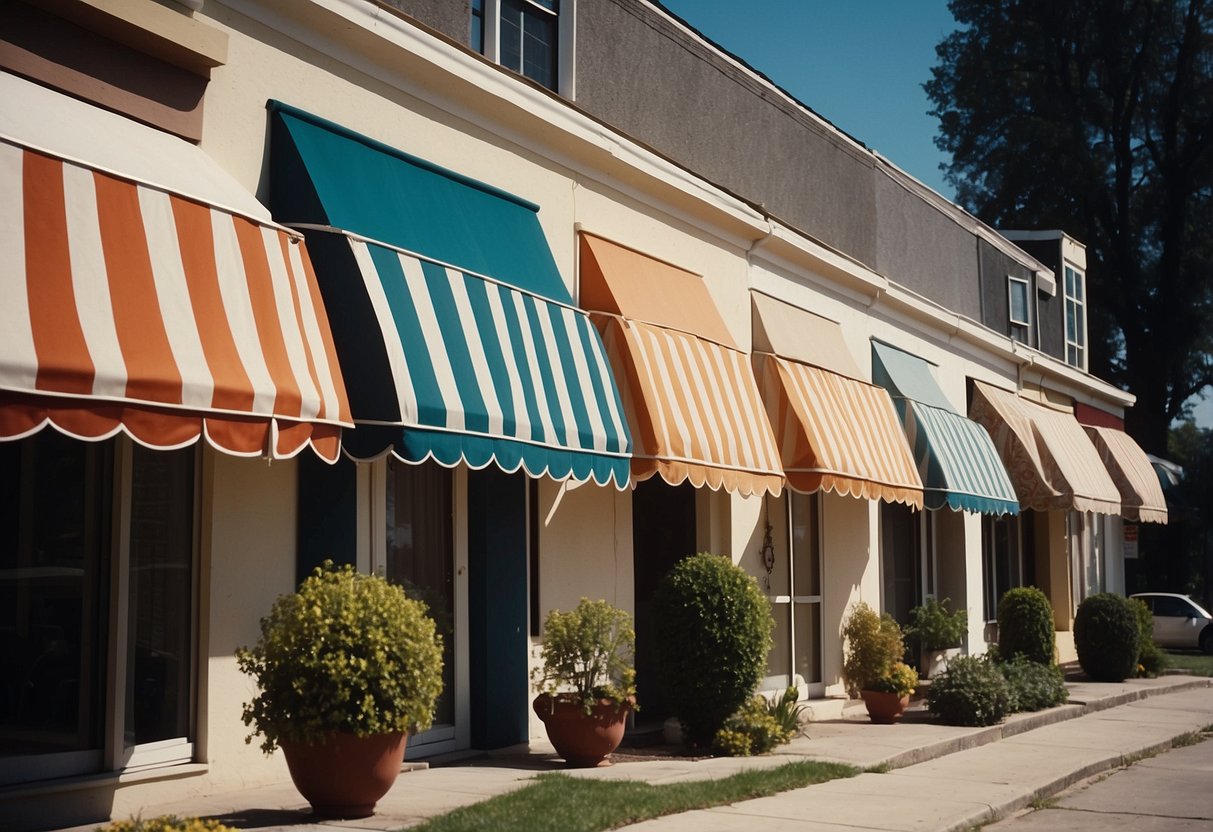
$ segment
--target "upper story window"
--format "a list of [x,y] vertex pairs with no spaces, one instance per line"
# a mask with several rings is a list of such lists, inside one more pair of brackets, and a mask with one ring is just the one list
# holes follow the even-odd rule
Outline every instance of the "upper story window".
[[1085,277],[1084,273],[1067,264],[1064,269],[1066,362],[1072,366],[1087,370],[1087,356],[1085,286]]
[[1025,279],[1008,275],[1008,304],[1009,336],[1016,340],[1025,343],[1029,343],[1030,325],[1030,308],[1029,304],[1030,290],[1030,283]]
[[571,52],[572,30],[572,0],[471,0],[470,45],[492,60],[567,97],[572,97],[571,78],[571,65],[566,53]]

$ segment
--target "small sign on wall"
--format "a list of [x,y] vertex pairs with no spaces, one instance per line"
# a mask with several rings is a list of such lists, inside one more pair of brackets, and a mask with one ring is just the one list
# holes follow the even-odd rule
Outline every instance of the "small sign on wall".
[[1123,526],[1123,557],[1126,559],[1137,559],[1139,556],[1138,541],[1138,534],[1139,528],[1138,524],[1126,522]]

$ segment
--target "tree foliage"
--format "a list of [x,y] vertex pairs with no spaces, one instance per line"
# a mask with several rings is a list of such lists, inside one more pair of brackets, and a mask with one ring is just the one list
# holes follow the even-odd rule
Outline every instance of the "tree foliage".
[[936,144],[953,157],[946,174],[963,206],[994,226],[1010,228],[1061,228],[1087,245],[1091,371],[1121,384],[1139,397],[1129,416],[1129,429],[1148,450],[1164,453],[1170,422],[1184,414],[1184,402],[1213,382],[1213,0],[951,0],[949,7],[961,27],[936,47],[939,62],[925,87],[942,128]]

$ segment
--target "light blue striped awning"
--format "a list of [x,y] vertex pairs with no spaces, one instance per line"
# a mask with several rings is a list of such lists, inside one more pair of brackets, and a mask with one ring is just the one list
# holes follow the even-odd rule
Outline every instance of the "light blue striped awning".
[[627,487],[632,444],[617,387],[599,334],[584,312],[574,307],[539,226],[536,206],[284,105],[271,102],[274,151],[271,180],[277,218],[304,231],[328,309],[356,428],[343,444],[350,455],[365,460],[390,451],[409,463],[432,460],[449,467],[463,462],[476,469],[494,463],[504,470]]
[[947,508],[990,514],[1017,514],[1020,508],[1011,481],[989,435],[980,425],[952,410],[932,374],[928,363],[921,358],[873,340],[873,381],[889,391],[911,447],[924,485],[924,506],[931,509]]

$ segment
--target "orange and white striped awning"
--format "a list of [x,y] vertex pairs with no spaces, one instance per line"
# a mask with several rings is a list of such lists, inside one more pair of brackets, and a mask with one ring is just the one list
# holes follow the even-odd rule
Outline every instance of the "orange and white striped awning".
[[[242,456],[291,457],[309,444],[330,462],[339,456],[341,427],[352,422],[324,308],[302,239],[279,226],[152,183],[23,143],[0,123],[0,280],[0,440],[26,437],[49,425],[77,439],[100,440],[121,432],[150,447],[175,449],[204,437],[219,450]],[[202,165],[212,186],[228,176],[196,147],[157,133],[148,140],[162,154],[166,145],[195,176]],[[138,140],[145,128],[108,113],[99,115],[106,132],[94,132],[95,142]],[[64,107],[89,107],[76,101]]]
[[848,351],[837,323],[755,291],[751,296],[755,354],[764,401],[779,444],[780,456],[789,487],[800,492],[832,491],[841,495],[903,503],[921,509],[924,501],[923,485],[916,463],[888,391],[859,378],[858,366]]
[[600,330],[619,387],[633,439],[632,480],[636,483],[657,474],[673,486],[685,482],[746,495],[782,492],[783,478],[778,452],[747,354],[734,345],[701,277],[599,238],[584,234],[581,238],[581,303]]
[[1094,446],[1072,412],[1034,402],[1014,393],[975,380],[969,416],[988,431],[1006,468],[1022,507],[1039,511],[1070,510],[1116,515],[1121,513],[1121,497]]
[[789,487],[799,492],[832,491],[844,496],[901,503],[920,509],[923,505],[923,488],[916,464],[888,392],[883,388],[827,370],[767,354],[759,356],[762,364],[762,387],[770,418],[779,439],[780,455]]

